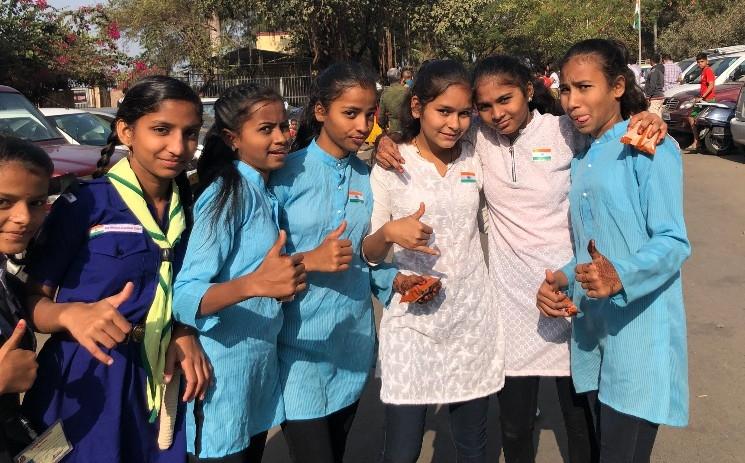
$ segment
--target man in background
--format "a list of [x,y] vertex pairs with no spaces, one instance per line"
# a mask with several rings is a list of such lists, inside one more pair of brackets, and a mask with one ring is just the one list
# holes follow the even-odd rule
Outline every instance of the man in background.
[[381,96],[379,114],[379,126],[384,129],[387,134],[400,133],[401,129],[399,115],[400,108],[408,93],[408,87],[404,82],[412,80],[413,74],[410,70],[406,69],[402,72],[395,68],[392,68],[388,71],[387,76],[391,85],[385,88]]
[[666,53],[662,55],[662,60],[664,68],[664,78],[663,93],[669,89],[682,83],[682,71],[678,65],[672,61],[671,55]]
[[644,92],[649,101],[649,111],[660,116],[663,102],[664,100],[664,93],[663,89],[664,85],[664,78],[665,68],[660,62],[660,58],[658,54],[653,54],[650,60],[652,67],[647,78],[646,78],[644,86]]

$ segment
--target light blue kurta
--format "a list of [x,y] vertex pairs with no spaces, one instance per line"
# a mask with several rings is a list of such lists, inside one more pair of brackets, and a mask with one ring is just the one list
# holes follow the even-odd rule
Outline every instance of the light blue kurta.
[[[601,402],[620,412],[661,424],[684,427],[688,422],[688,387],[686,325],[680,268],[690,253],[683,213],[683,185],[682,160],[678,145],[669,137],[657,148],[655,156],[648,156],[619,141],[626,131],[628,121],[617,124],[592,143],[589,149],[574,158],[571,165],[570,207],[575,257],[563,270],[570,279],[570,291],[581,312],[574,320],[571,353],[572,376],[578,392],[598,390]],[[574,265],[591,261],[587,248],[590,239],[594,239],[598,250],[612,262],[623,284],[623,291],[607,299],[589,299],[574,277]]]
[[313,419],[326,416],[359,400],[374,360],[375,332],[370,289],[385,304],[390,298],[390,287],[397,270],[387,265],[377,266],[372,273],[361,257],[361,242],[369,229],[373,203],[368,166],[351,154],[340,160],[322,150],[314,141],[307,148],[290,154],[284,167],[271,175],[270,185],[279,203],[280,225],[288,234],[287,250],[290,254],[312,250],[321,244],[324,238],[346,219],[347,227],[341,238],[353,241],[353,259],[348,271],[334,273],[310,272],[307,278],[308,290],[284,305],[284,324],[277,340],[286,416],[289,420]]
[[[200,457],[208,458],[225,456],[241,451],[249,445],[250,437],[282,422],[284,418],[279,379],[276,342],[282,323],[281,304],[272,298],[252,298],[203,317],[196,317],[201,299],[212,284],[231,280],[256,270],[278,237],[277,205],[259,173],[243,162],[235,161],[241,176],[241,193],[238,199],[238,213],[234,214],[226,207],[213,225],[209,206],[214,202],[222,182],[218,181],[210,185],[199,197],[194,208],[195,221],[183,265],[174,287],[174,318],[198,329],[202,346],[213,367],[214,379],[203,404],[204,420],[202,432]],[[196,430],[192,401],[189,405],[187,417],[187,443],[189,452],[194,453]]]

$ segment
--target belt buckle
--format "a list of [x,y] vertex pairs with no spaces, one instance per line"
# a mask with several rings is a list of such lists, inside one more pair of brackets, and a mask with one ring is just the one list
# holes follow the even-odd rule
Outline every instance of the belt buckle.
[[145,324],[134,324],[129,334],[127,340],[128,344],[130,342],[140,343],[144,340],[145,334]]

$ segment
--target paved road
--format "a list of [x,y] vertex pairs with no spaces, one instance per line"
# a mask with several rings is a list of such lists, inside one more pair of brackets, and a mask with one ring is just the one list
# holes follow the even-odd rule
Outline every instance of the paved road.
[[[745,461],[745,402],[742,394],[745,374],[745,155],[734,155],[721,158],[701,155],[685,155],[686,199],[686,216],[689,236],[693,246],[693,255],[684,268],[685,295],[688,318],[691,397],[691,423],[687,429],[661,428],[652,459],[653,463],[741,463]],[[374,380],[369,385],[362,400],[359,414],[351,434],[346,461],[356,463],[375,463],[382,444],[383,414],[377,395],[380,381]],[[542,385],[539,407],[541,411],[535,441],[538,451],[537,463],[561,463],[566,461],[565,434],[557,403],[556,393],[550,382],[545,381]],[[455,461],[448,425],[447,410],[433,408],[428,416],[427,429],[419,463],[449,463]],[[282,435],[274,430],[268,442],[264,463],[281,463],[290,462]],[[499,452],[498,405],[491,403],[489,445],[492,462],[502,461]]]

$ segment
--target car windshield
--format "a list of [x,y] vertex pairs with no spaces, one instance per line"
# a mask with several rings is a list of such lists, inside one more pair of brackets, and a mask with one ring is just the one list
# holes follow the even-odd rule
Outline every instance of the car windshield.
[[[714,73],[715,77],[717,77],[727,69],[738,57],[724,57],[726,58],[716,59],[709,61],[709,65]],[[685,81],[694,84],[700,83],[701,79],[701,69],[696,66],[692,70],[689,74],[691,81],[687,80]]]
[[110,125],[105,123],[103,119],[88,113],[76,113],[51,116],[51,118],[59,128],[79,143],[85,145],[103,146],[107,144],[108,138],[111,132]]
[[32,141],[39,141],[62,138],[57,131],[44,117],[23,95],[16,93],[0,93],[0,134],[13,136]]
[[685,71],[689,66],[695,62],[695,60],[693,59],[685,59],[677,63],[681,70],[681,71]]

